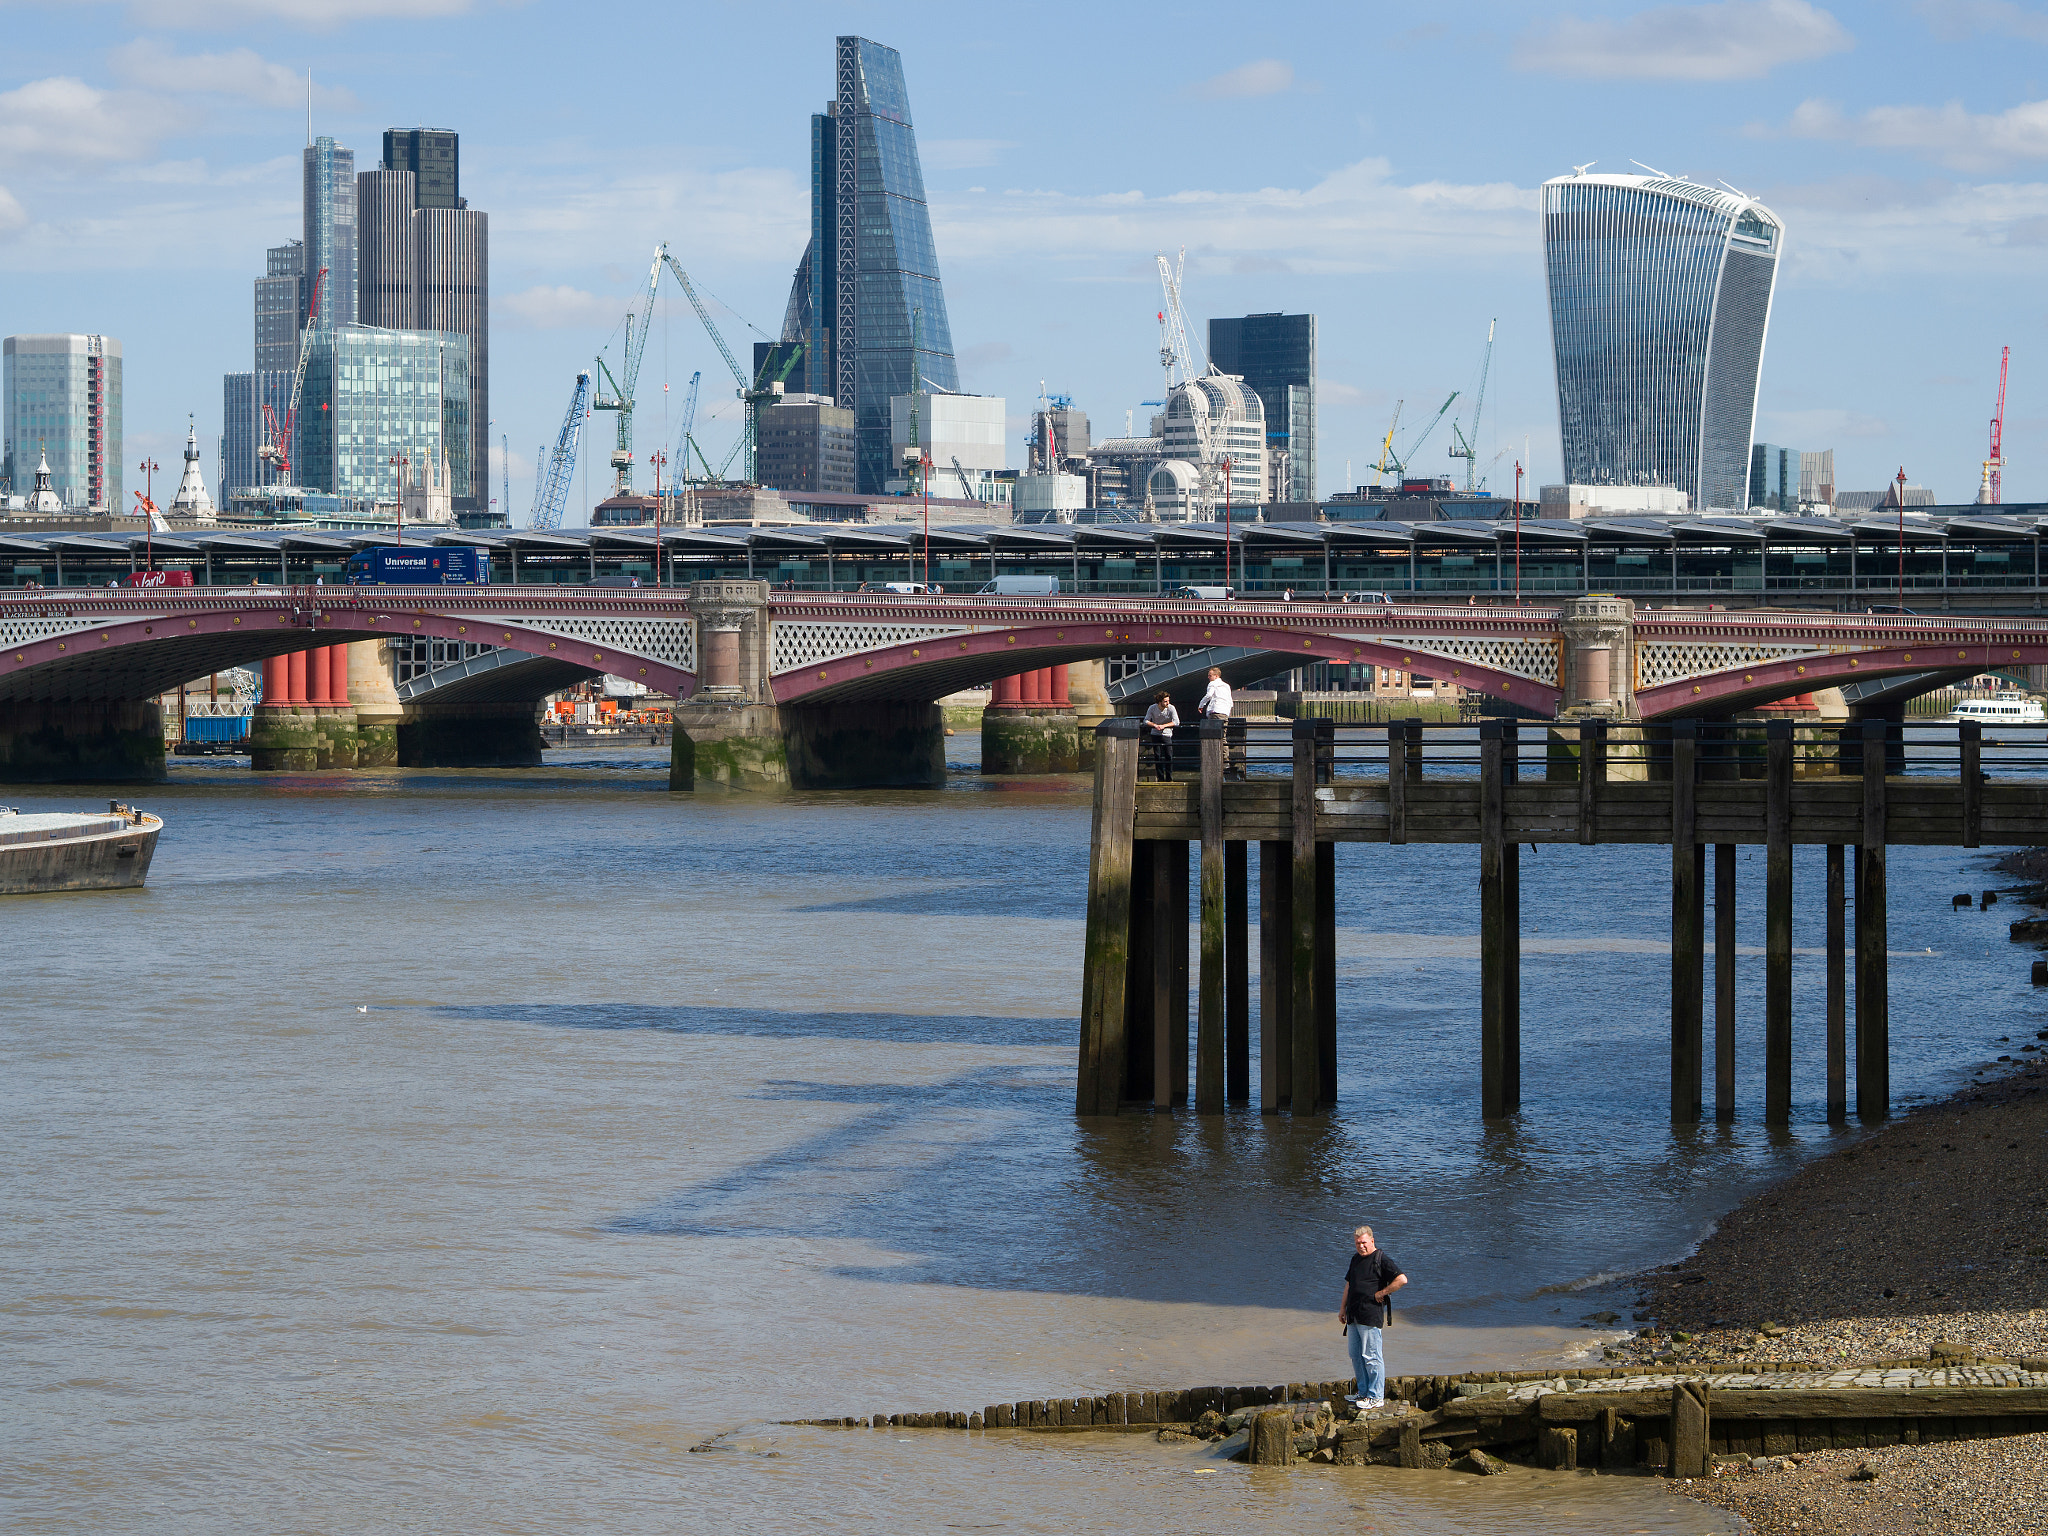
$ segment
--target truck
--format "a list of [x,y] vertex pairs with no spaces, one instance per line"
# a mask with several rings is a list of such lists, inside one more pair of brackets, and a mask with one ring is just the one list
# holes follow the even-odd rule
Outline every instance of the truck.
[[489,552],[476,547],[376,547],[358,552],[347,561],[344,578],[348,585],[455,585],[488,584],[490,580]]

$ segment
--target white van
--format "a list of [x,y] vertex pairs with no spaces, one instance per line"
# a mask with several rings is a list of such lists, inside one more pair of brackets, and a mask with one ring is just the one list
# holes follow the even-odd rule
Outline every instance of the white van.
[[1175,598],[1182,599],[1211,600],[1231,600],[1235,595],[1230,588],[1219,586],[1185,585],[1175,589],[1170,595]]
[[1060,591],[1060,577],[1048,575],[1013,575],[998,577],[980,589],[978,595],[1037,597],[1058,595]]

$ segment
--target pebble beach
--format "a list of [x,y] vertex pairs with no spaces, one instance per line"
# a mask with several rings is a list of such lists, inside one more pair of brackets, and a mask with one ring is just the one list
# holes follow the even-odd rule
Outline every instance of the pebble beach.
[[[1733,1210],[1689,1259],[1642,1276],[1635,1336],[1607,1348],[1610,1360],[1699,1365],[1720,1361],[2013,1360],[2048,1356],[2048,1100],[2038,1040],[2000,1046],[2008,1057],[1955,1096],[1906,1115],[1811,1165]],[[1670,1483],[1675,1492],[1736,1511],[1759,1533],[2032,1532],[2048,1531],[2048,1435],[1817,1453],[1755,1466],[1723,1466],[1713,1478]]]

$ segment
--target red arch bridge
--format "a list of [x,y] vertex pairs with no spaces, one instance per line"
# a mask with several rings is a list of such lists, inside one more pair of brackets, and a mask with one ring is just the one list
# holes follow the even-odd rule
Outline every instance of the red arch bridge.
[[[1388,666],[1451,680],[1538,718],[1590,711],[1614,720],[1720,718],[1793,694],[1844,687],[1864,714],[1894,710],[1905,697],[1979,672],[2048,663],[2048,619],[1666,609],[1638,612],[1627,599],[1588,596],[1541,607],[1190,600],[1131,597],[1026,598],[783,593],[760,581],[700,581],[686,590],[556,587],[71,589],[0,594],[0,779],[147,778],[163,771],[155,698],[193,677],[303,652],[349,653],[345,680],[335,661],[325,699],[270,696],[276,715],[391,730],[398,762],[537,762],[536,702],[577,680],[611,673],[678,697],[678,784],[707,772],[718,779],[849,785],[935,782],[943,770],[936,699],[967,686],[1050,673],[1078,661],[1144,652],[1174,656],[1165,672],[1190,685],[1212,659],[1241,681],[1312,661]],[[389,660],[420,640],[451,642],[462,659],[398,685]],[[1055,686],[1012,691],[1024,708],[1060,709]]]

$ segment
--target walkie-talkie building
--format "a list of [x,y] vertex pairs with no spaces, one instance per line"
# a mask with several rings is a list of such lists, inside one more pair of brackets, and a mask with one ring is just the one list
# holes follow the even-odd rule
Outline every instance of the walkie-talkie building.
[[958,376],[900,55],[896,50],[856,36],[836,39],[836,97],[812,121],[812,233],[792,286],[778,354],[803,343],[801,388],[855,412],[860,493],[880,493],[891,476],[891,397],[931,388],[957,393]]
[[1783,233],[1776,215],[1739,193],[1666,177],[1575,174],[1544,183],[1542,213],[1565,479],[1570,484],[1676,486],[1700,509],[1746,507],[1759,374]]

